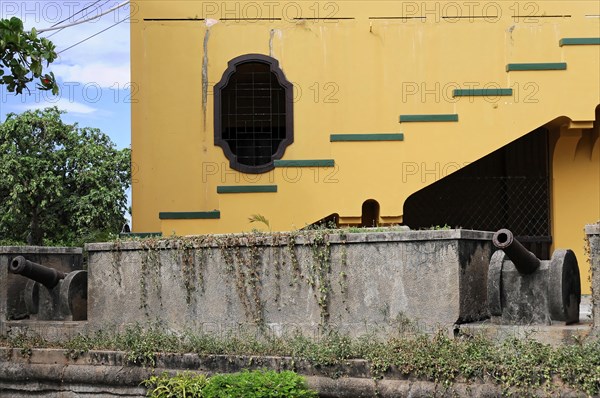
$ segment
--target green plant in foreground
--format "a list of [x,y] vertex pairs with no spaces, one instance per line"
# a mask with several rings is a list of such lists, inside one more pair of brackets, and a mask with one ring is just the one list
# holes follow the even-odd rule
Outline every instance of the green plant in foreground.
[[175,376],[171,376],[165,372],[160,375],[153,375],[148,379],[143,381],[141,384],[148,388],[147,397],[154,398],[200,398],[204,396],[202,390],[206,385],[207,381],[205,376],[188,372],[179,373]]
[[318,394],[308,388],[304,378],[291,371],[278,372],[265,370],[261,371],[246,371],[229,374],[218,374],[208,379],[204,376],[188,372],[179,373],[172,377],[166,372],[159,375],[154,375],[141,383],[148,388],[147,397],[154,398],[224,398],[239,397],[266,398],[275,397],[298,398],[316,398]]
[[204,398],[220,398],[241,397],[264,398],[278,397],[295,398],[314,398],[318,397],[317,393],[309,389],[306,384],[304,378],[291,371],[286,371],[279,373],[272,371],[242,371],[244,372],[229,374],[221,374],[211,377],[202,392]]

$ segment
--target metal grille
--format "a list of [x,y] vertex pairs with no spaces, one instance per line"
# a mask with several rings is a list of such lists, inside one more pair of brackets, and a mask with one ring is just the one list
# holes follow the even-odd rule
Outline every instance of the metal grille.
[[541,259],[548,259],[551,240],[549,177],[547,135],[544,130],[539,130],[479,160],[412,195],[404,204],[404,222],[409,226],[416,229],[447,225],[453,227],[491,231],[506,228],[510,229],[518,240]]
[[228,144],[238,163],[250,166],[258,166],[270,163],[280,144],[286,137],[286,95],[285,90],[279,83],[275,74],[271,72],[270,65],[259,62],[250,62],[239,65],[230,79],[228,84],[222,91],[221,115],[222,137]]

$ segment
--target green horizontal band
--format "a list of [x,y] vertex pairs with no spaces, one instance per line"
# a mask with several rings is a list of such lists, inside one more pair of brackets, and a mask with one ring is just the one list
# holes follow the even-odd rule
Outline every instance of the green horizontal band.
[[515,63],[507,64],[506,68],[507,72],[510,71],[524,71],[547,70],[567,70],[567,63],[560,63]]
[[453,90],[453,97],[468,96],[512,96],[514,91],[510,88],[492,88],[490,89],[457,89]]
[[458,114],[424,114],[422,115],[400,115],[400,122],[458,122]]
[[366,141],[403,141],[405,136],[401,133],[397,133],[395,134],[331,134],[330,139],[331,142],[343,142]]
[[171,219],[171,220],[184,219],[220,219],[220,211],[208,211],[206,212],[160,212],[158,217],[162,220]]
[[142,238],[157,237],[161,237],[163,236],[162,232],[146,232],[144,233],[119,233],[120,237],[127,238],[127,237],[134,238]]
[[588,38],[564,38],[559,40],[559,44],[561,47],[565,45],[600,45],[600,37],[592,37]]
[[273,192],[277,192],[277,185],[257,185],[253,186],[217,186],[217,193],[221,194],[240,193],[260,193]]
[[332,159],[321,159],[319,160],[274,160],[274,167],[334,167],[336,162]]

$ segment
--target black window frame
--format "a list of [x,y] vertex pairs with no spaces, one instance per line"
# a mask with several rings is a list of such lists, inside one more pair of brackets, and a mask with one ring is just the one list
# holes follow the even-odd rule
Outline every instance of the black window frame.
[[[267,172],[275,168],[274,161],[282,158],[287,147],[292,144],[294,140],[293,96],[293,84],[287,80],[276,59],[262,54],[245,54],[230,60],[220,82],[215,85],[214,90],[214,145],[221,147],[230,164],[230,168],[244,173],[253,174],[258,174]],[[276,151],[271,156],[270,162],[260,165],[249,165],[240,163],[237,156],[231,149],[229,144],[223,137],[222,114],[222,90],[227,87],[232,76],[236,73],[239,66],[247,63],[260,63],[268,65],[271,73],[275,75],[280,86],[284,89],[285,95],[285,137],[279,144]]]

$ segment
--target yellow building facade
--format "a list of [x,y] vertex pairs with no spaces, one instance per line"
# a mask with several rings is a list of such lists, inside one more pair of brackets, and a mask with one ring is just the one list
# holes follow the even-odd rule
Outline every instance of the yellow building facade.
[[[407,225],[421,228],[442,225],[483,229],[541,222],[546,232],[515,233],[533,238],[540,233],[548,248],[572,248],[579,258],[584,292],[590,292],[584,250],[584,225],[600,220],[600,4],[596,1],[295,1],[131,1],[131,60],[134,88],[132,110],[133,232],[178,235],[238,232],[267,227],[249,223],[249,216],[263,215],[273,231],[298,229],[327,218],[343,225]],[[490,199],[475,200],[490,182],[504,181],[494,197],[502,211],[494,221],[486,220]],[[540,170],[541,191],[509,184],[531,180],[531,169]],[[469,189],[450,180],[464,171],[469,173]],[[542,213],[515,214],[526,205]],[[457,218],[429,217],[454,212]],[[524,145],[521,138],[535,135],[536,139]],[[429,205],[416,216],[416,204]],[[478,166],[487,155],[490,167]],[[480,214],[471,223],[465,214]],[[473,211],[455,209],[468,203]],[[442,187],[452,200],[439,195]]]

